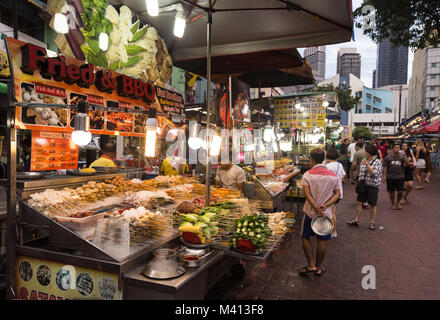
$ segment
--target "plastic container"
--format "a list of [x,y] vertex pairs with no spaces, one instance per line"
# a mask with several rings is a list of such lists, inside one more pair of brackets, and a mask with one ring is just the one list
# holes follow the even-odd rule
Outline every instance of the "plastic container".
[[90,240],[94,237],[97,224],[98,220],[103,218],[105,213],[97,214],[82,218],[74,218],[68,217],[56,216],[57,221],[64,226],[70,230],[76,233],[86,240]]

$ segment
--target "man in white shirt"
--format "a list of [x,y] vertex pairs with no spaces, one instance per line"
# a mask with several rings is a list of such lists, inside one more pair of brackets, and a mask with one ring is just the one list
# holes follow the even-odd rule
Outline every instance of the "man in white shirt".
[[223,163],[218,167],[215,179],[217,187],[218,186],[234,190],[238,190],[242,191],[246,181],[246,176],[244,170],[238,166],[229,162],[229,163],[225,164]]
[[352,166],[354,159],[354,155],[356,152],[356,151],[355,147],[357,142],[360,141],[359,139],[355,141],[354,141],[348,145],[348,149],[349,161],[349,169],[347,173],[347,177],[350,179],[352,176]]

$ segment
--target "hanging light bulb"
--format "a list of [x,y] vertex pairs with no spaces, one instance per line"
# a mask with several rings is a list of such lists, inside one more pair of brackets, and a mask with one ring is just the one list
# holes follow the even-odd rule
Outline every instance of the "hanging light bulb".
[[151,118],[146,119],[146,135],[145,152],[145,156],[148,157],[153,157],[155,156],[156,144],[156,136],[158,123],[156,118]]
[[54,19],[54,28],[56,32],[63,34],[67,34],[69,31],[68,23],[66,15],[65,15],[61,13],[56,13]]
[[295,109],[298,110],[301,108],[301,104],[300,103],[296,103],[295,105]]
[[274,129],[270,126],[266,126],[264,130],[263,136],[263,140],[266,142],[271,142],[274,135]]
[[106,50],[107,52],[109,42],[109,38],[107,34],[102,32],[99,35],[99,48],[105,52]]
[[182,38],[185,30],[186,24],[186,18],[181,13],[177,13],[175,17],[174,31],[173,31],[175,36],[181,38]]
[[324,101],[323,104],[324,107],[328,107],[329,106],[329,102],[328,101]]
[[190,129],[189,135],[188,144],[191,149],[195,150],[199,149],[202,145],[202,140],[199,136],[199,125],[194,121],[190,121],[189,127]]
[[84,146],[91,142],[92,137],[91,133],[88,131],[73,131],[72,134],[72,140],[75,144],[79,146]]
[[91,140],[92,136],[89,131],[90,125],[90,117],[86,113],[87,106],[84,101],[80,100],[78,104],[78,113],[74,117],[74,130],[72,133],[72,141],[79,146],[83,146],[88,144]]
[[215,134],[212,138],[211,146],[210,151],[210,155],[213,156],[218,156],[220,152],[221,145],[222,139],[220,135]]
[[159,12],[158,0],[147,0],[146,3],[147,7],[147,11],[150,16],[158,16]]

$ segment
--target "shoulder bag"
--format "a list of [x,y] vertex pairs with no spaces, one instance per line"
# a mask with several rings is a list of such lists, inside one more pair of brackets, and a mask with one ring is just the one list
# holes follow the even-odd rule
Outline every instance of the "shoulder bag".
[[[368,173],[368,169],[367,167],[367,172],[364,176],[364,179],[359,179],[358,183],[357,183],[355,188],[355,192],[359,194],[359,193],[363,193],[366,192],[366,187],[365,178]],[[376,157],[370,164],[370,167],[377,159]]]

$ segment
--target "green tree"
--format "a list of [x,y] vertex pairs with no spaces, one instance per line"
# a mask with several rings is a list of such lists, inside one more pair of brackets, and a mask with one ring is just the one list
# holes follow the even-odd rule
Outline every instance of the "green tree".
[[329,84],[325,86],[317,86],[312,88],[308,88],[302,91],[305,92],[336,92],[337,97],[340,109],[342,110],[349,111],[354,108],[355,104],[359,103],[360,99],[359,97],[353,97],[351,88],[346,86],[336,87],[335,88],[333,84]]
[[351,88],[349,86],[348,88],[344,86],[345,87],[338,87],[335,89],[337,94],[338,99],[338,103],[341,110],[348,111],[349,111],[354,108],[354,105],[359,103],[360,99],[360,97],[353,97]]
[[369,140],[372,138],[372,134],[369,128],[364,126],[358,126],[360,127],[355,127],[354,131],[353,129],[352,135],[355,140],[360,139],[365,140]]
[[[438,47],[440,40],[438,32],[440,31],[440,0],[394,0],[390,1],[378,0],[364,0],[362,6],[354,11],[354,17],[356,22],[356,26],[363,29],[363,33],[376,42],[389,38],[391,42],[397,46],[410,47],[414,49],[421,49],[430,46]],[[367,9],[366,5],[371,5],[375,9],[372,14]]]

